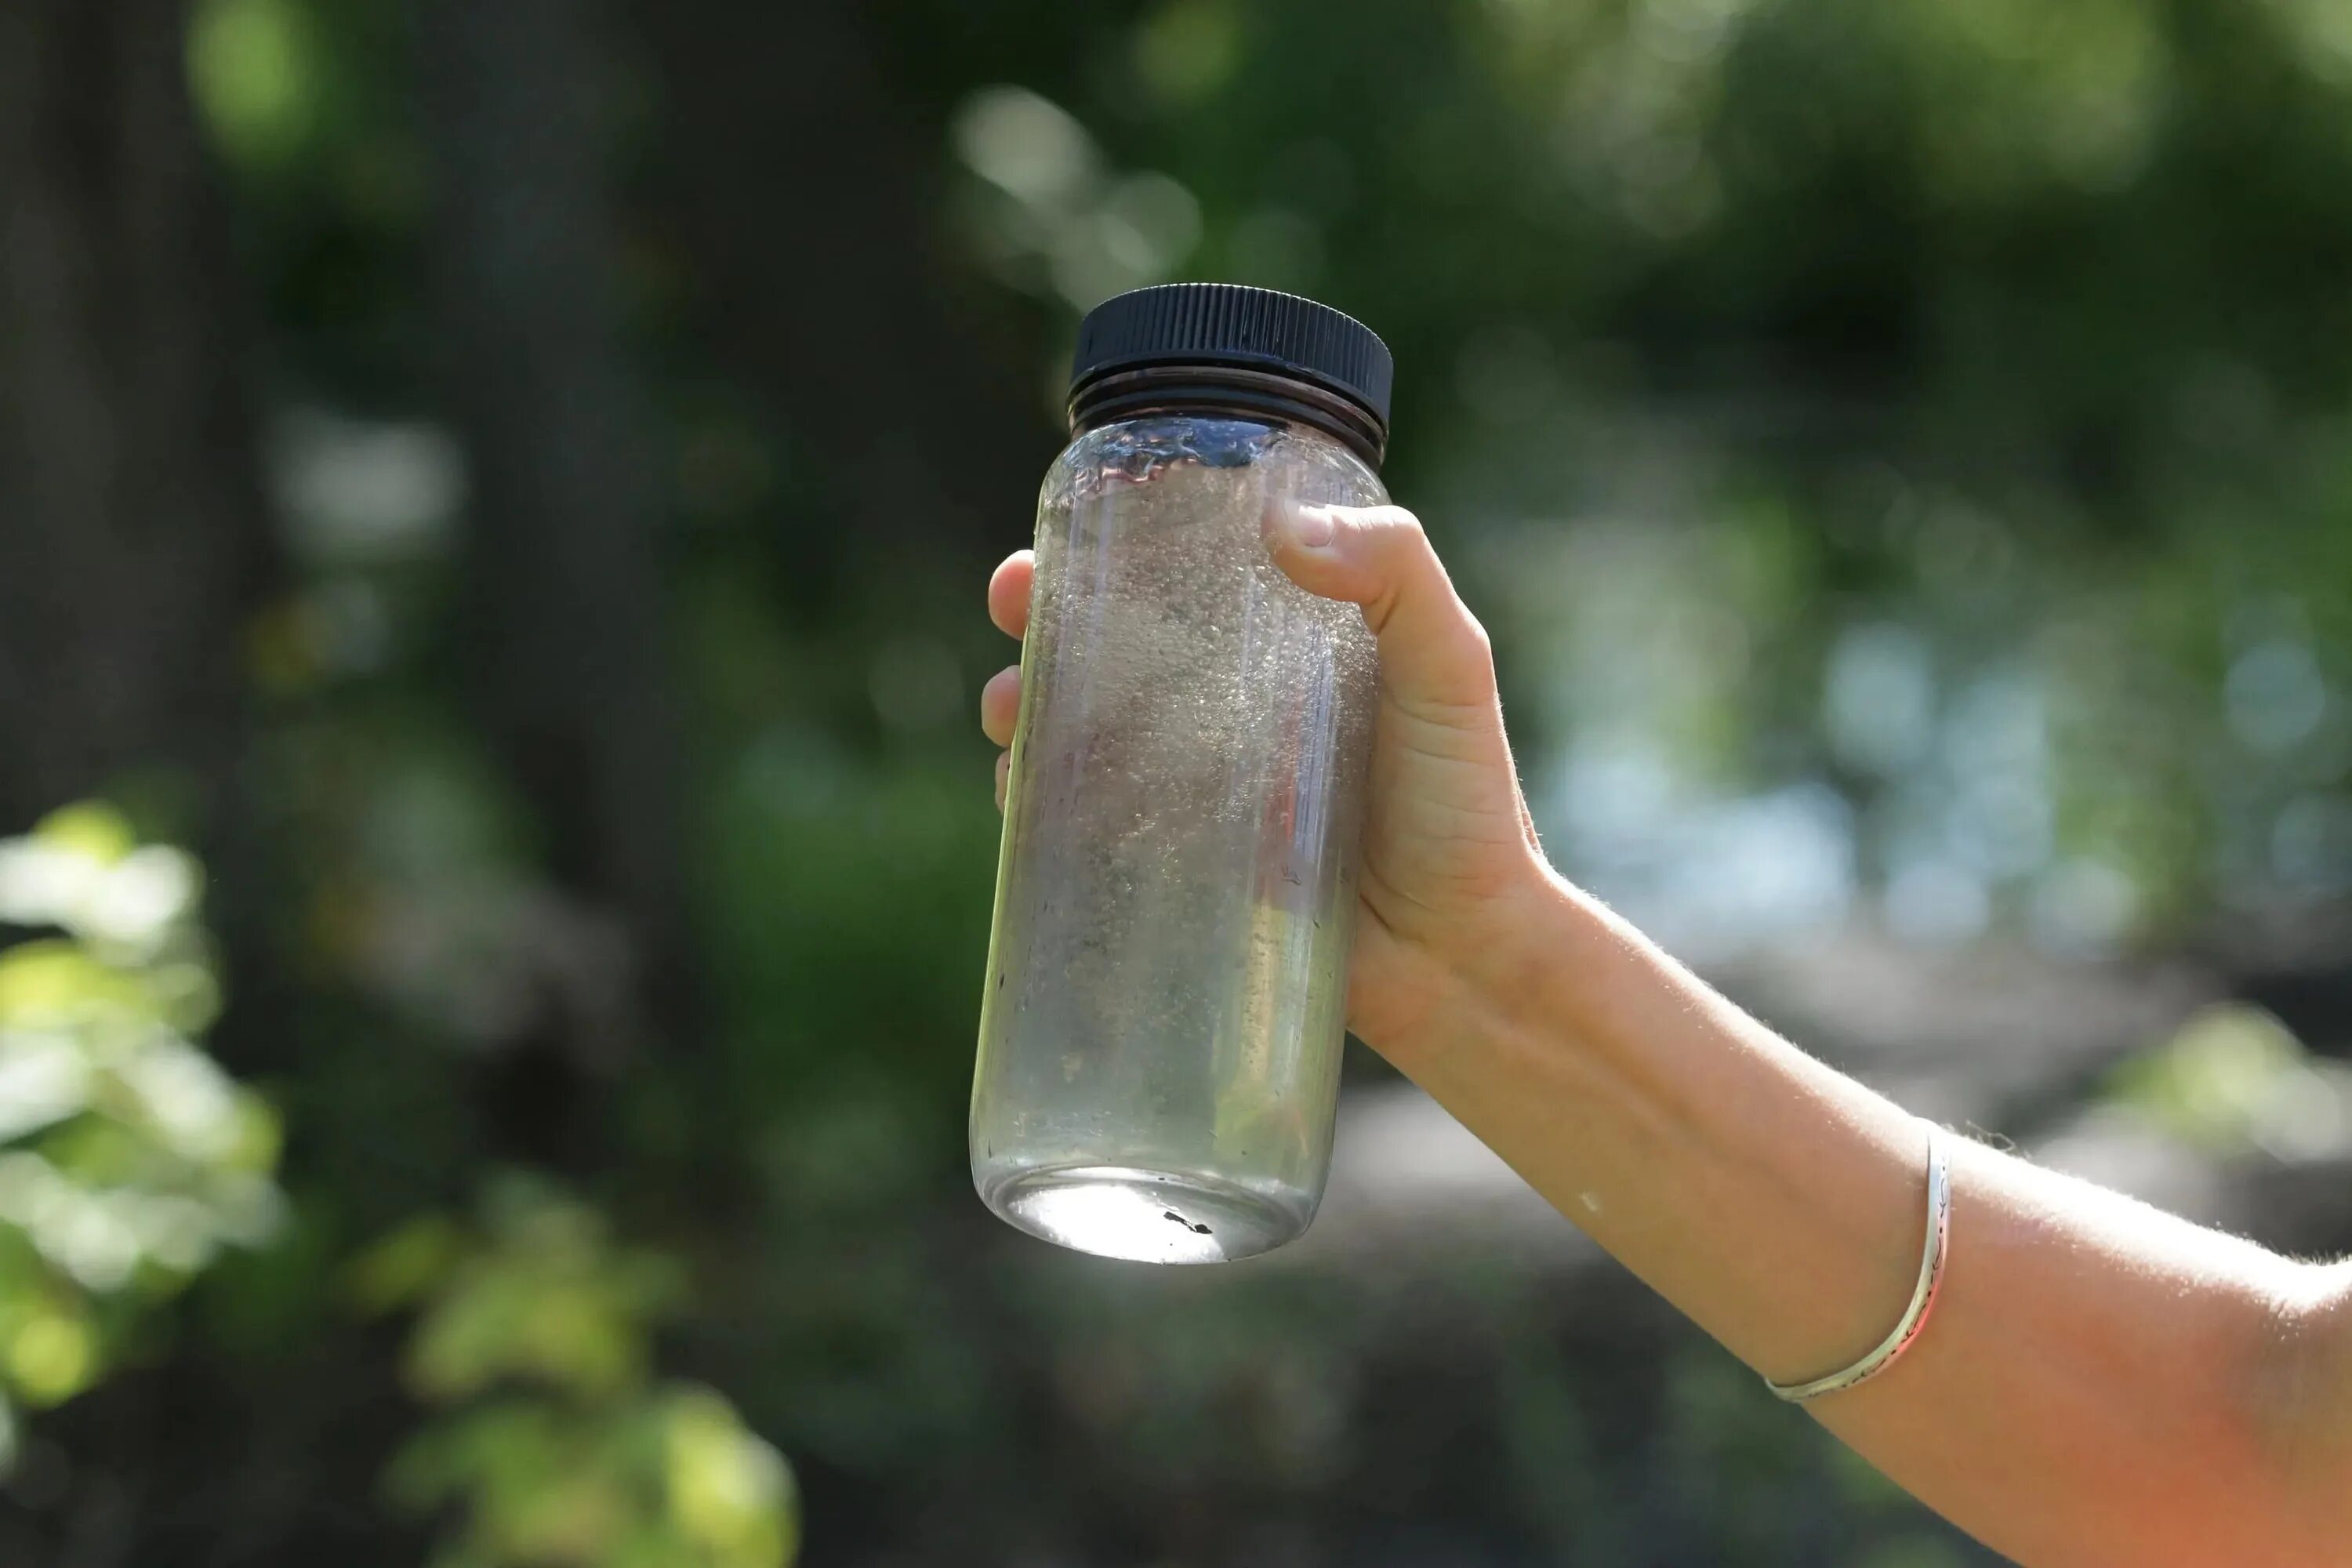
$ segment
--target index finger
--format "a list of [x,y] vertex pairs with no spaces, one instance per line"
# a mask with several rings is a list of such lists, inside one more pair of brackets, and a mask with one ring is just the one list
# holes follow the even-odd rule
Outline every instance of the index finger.
[[992,624],[1017,639],[1024,634],[1028,619],[1028,607],[1034,571],[1034,552],[1024,549],[1010,555],[992,574],[988,589],[988,608]]

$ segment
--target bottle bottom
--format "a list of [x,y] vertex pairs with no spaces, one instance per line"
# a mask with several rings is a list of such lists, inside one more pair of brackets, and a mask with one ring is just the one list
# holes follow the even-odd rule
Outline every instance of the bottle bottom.
[[1282,1198],[1211,1178],[1107,1165],[1033,1168],[982,1188],[983,1202],[1002,1218],[1031,1235],[1079,1251],[1121,1259],[1164,1264],[1217,1263],[1255,1256],[1289,1242],[1305,1230],[1313,1208],[1311,1194],[1284,1194]]

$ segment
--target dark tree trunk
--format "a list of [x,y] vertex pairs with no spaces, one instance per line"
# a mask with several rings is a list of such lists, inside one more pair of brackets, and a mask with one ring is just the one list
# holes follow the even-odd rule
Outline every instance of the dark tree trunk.
[[1009,332],[992,337],[983,299],[958,297],[938,230],[936,151],[891,94],[852,0],[740,6],[708,0],[639,0],[633,12],[662,90],[669,137],[667,226],[684,241],[706,336],[723,364],[767,397],[832,473],[835,503],[820,521],[864,545],[974,554],[1024,531],[1036,484],[1059,441],[1040,410],[1035,374]]
[[623,340],[602,109],[610,75],[587,0],[435,0],[421,11],[424,89],[437,187],[436,319],[450,405],[472,468],[468,647],[478,665],[478,708],[509,770],[546,826],[550,871],[593,914],[610,918],[625,933],[635,982],[613,988],[625,1016],[600,1020],[572,1010],[562,1051],[607,1058],[656,1031],[676,1043],[695,1032],[698,1016],[682,871],[679,721],[672,705],[658,502],[648,441]]
[[[283,1057],[280,1022],[247,984],[269,900],[252,795],[240,776],[250,736],[241,654],[249,621],[278,581],[243,374],[247,321],[219,198],[196,132],[184,72],[187,16],[177,0],[0,0],[0,831],[17,831],[44,811],[82,796],[125,794],[164,803],[214,865],[213,920],[229,941],[233,1009],[215,1044],[237,1067]],[[23,1474],[52,1476],[49,1507],[0,1506],[0,1561],[104,1568],[141,1561],[159,1521],[192,1505],[175,1488],[189,1474],[163,1432],[175,1391],[206,1385],[207,1371],[193,1360],[165,1372],[131,1372],[39,1422]]]
[[219,210],[193,126],[184,76],[184,16],[175,0],[0,0],[0,829],[17,829],[41,810],[144,773],[195,785],[191,826],[215,828],[240,744],[240,632],[271,575],[271,548],[238,373],[237,306]]

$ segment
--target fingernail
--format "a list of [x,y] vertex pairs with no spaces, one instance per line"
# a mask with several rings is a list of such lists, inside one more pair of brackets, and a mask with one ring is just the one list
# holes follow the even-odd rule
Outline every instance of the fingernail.
[[1286,521],[1286,530],[1294,543],[1303,548],[1317,549],[1328,546],[1335,537],[1336,522],[1329,510],[1318,508],[1301,508],[1291,511]]

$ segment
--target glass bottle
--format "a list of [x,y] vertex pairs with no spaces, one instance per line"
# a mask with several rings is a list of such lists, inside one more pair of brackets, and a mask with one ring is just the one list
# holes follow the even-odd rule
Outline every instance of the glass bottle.
[[1118,296],[1082,322],[1069,406],[1073,438],[1045,480],[970,1126],[973,1179],[992,1210],[1033,1235],[1093,1253],[1157,1262],[1218,1262],[1265,1251],[1303,1232],[1319,1202],[1329,1163],[1377,665],[1359,608],[1308,595],[1273,564],[1265,528],[1276,509],[1301,504],[1380,505],[1391,360],[1377,336],[1340,312],[1293,296],[1226,285],[1177,284]]

